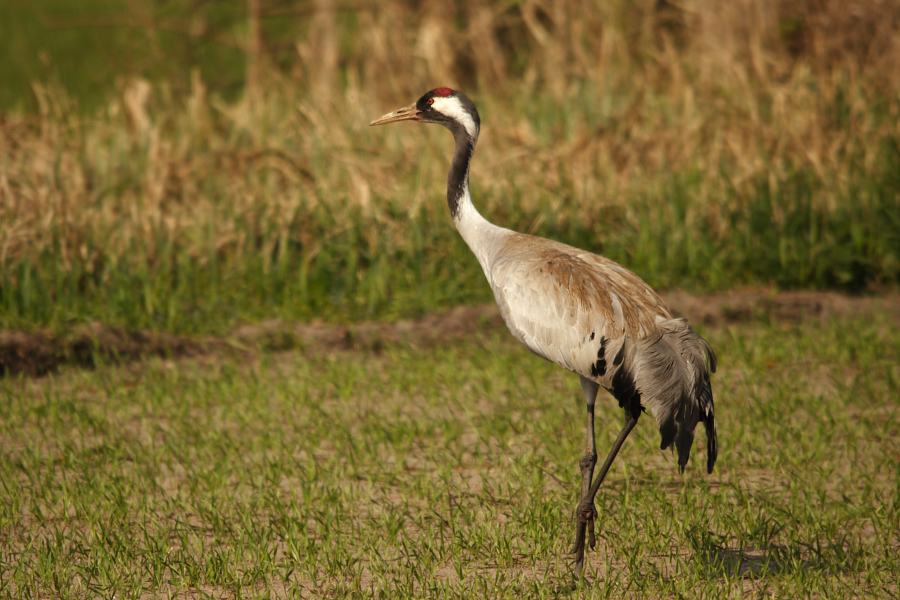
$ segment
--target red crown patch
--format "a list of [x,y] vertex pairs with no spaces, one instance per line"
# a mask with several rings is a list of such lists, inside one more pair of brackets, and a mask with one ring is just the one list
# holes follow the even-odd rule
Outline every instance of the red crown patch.
[[433,96],[440,97],[448,97],[452,95],[453,91],[452,89],[444,87],[433,90]]

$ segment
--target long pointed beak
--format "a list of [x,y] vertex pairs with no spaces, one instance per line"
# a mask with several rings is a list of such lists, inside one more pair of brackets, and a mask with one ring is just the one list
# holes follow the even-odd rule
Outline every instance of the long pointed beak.
[[420,112],[416,107],[416,102],[409,105],[386,114],[375,120],[370,123],[370,126],[381,125],[406,120],[417,120]]

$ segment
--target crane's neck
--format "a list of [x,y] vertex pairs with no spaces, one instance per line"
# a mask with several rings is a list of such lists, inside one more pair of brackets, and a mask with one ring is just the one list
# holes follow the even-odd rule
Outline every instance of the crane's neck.
[[450,170],[448,174],[447,199],[450,212],[455,224],[459,227],[459,220],[465,216],[462,211],[471,208],[477,214],[472,203],[469,188],[469,168],[477,140],[457,130],[453,130],[455,142],[455,150]]
[[458,129],[451,129],[454,135],[456,147],[448,177],[447,197],[448,205],[454,224],[467,244],[476,256],[490,282],[490,267],[493,257],[492,251],[496,246],[497,238],[511,232],[494,225],[481,216],[472,202],[469,185],[469,168],[477,139]]

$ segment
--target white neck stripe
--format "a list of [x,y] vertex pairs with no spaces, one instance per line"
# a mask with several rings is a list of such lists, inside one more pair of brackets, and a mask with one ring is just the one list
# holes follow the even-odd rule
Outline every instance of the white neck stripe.
[[468,111],[464,109],[458,98],[452,96],[448,97],[434,97],[433,109],[461,123],[471,138],[477,139],[478,135],[478,128]]

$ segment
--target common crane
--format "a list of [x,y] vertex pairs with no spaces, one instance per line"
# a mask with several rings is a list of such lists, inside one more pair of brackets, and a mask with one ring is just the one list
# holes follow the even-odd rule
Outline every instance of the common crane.
[[[718,453],[710,372],[715,372],[716,358],[708,342],[694,332],[686,320],[674,318],[659,296],[638,276],[611,260],[552,240],[519,233],[491,224],[474,208],[469,189],[469,168],[480,131],[480,118],[472,101],[461,92],[442,87],[428,92],[414,103],[379,117],[370,125],[380,125],[407,120],[443,125],[454,134],[455,150],[448,176],[447,199],[453,223],[478,260],[493,291],[500,312],[512,336],[532,352],[579,375],[587,407],[587,447],[579,463],[582,496],[576,510],[576,535],[573,549],[576,579],[583,574],[585,542],[595,548],[596,493],[623,443],[647,406],[652,412],[661,433],[661,449],[675,447],[680,470],[685,470],[698,421],[705,425],[707,441],[707,471],[711,473]],[[597,457],[594,432],[594,403],[601,386],[614,396],[625,413],[625,423],[594,480]]]

